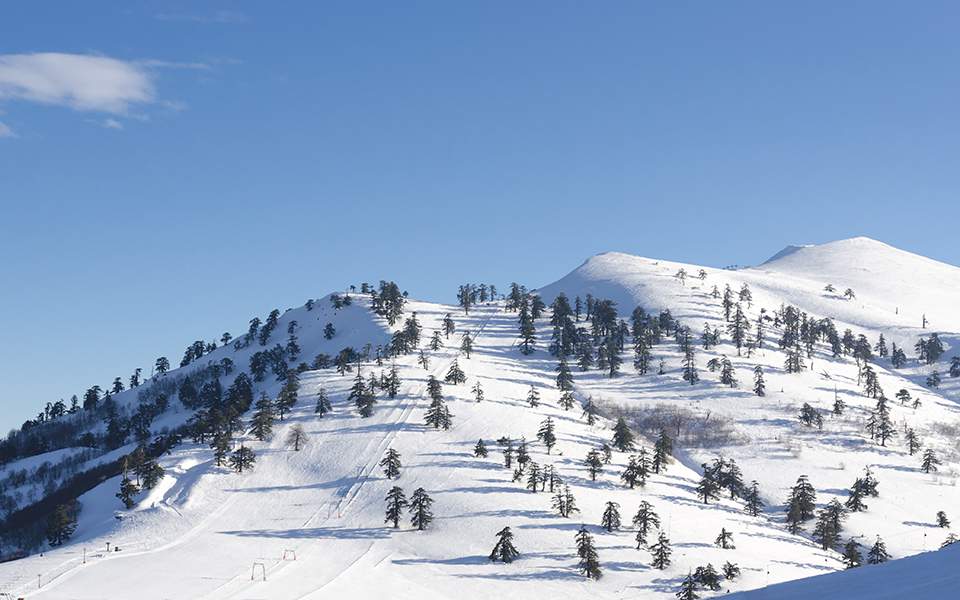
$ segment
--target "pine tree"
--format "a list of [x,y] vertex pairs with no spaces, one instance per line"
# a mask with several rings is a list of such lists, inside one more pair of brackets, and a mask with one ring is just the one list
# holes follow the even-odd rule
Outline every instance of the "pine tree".
[[763,370],[761,364],[754,367],[754,386],[753,390],[756,396],[765,396],[765,391],[766,387]]
[[46,530],[46,535],[48,542],[51,547],[55,547],[60,546],[70,538],[77,528],[77,503],[74,502],[70,504],[61,504],[57,505],[52,513],[48,516]]
[[757,517],[763,508],[764,504],[761,499],[759,493],[759,487],[758,482],[754,480],[751,484],[750,488],[748,488],[744,496],[745,504],[745,511],[752,516]]
[[453,415],[450,411],[442,397],[433,399],[425,414],[425,423],[437,429],[441,428],[447,431],[452,425],[452,419]]
[[126,509],[132,508],[136,503],[134,498],[140,489],[129,477],[127,469],[127,464],[124,460],[124,466],[121,480],[119,490],[115,495],[123,504]]
[[398,529],[403,510],[408,504],[403,491],[399,486],[394,486],[389,491],[385,499],[387,505],[384,523],[393,523],[393,528]]
[[243,471],[252,469],[256,459],[254,451],[242,445],[234,451],[229,460],[229,463],[232,468],[239,473],[242,473]]
[[741,575],[741,571],[739,567],[734,563],[728,561],[723,565],[722,569],[724,576],[727,580],[731,581],[737,578]]
[[474,448],[474,456],[478,458],[486,458],[488,455],[488,451],[484,442],[483,439],[479,439],[477,443]]
[[655,443],[652,464],[653,472],[659,474],[665,471],[672,455],[673,443],[665,429],[662,429]]
[[530,313],[530,307],[528,298],[525,296],[520,302],[519,327],[520,341],[519,346],[521,353],[528,355],[533,352],[536,344],[534,320]]
[[459,366],[457,359],[454,359],[445,377],[445,383],[456,385],[466,382],[467,379],[465,374]]
[[845,564],[847,569],[849,569],[861,566],[863,558],[859,548],[860,545],[854,539],[850,539],[844,546],[843,553],[843,561]]
[[813,539],[821,544],[822,550],[827,550],[835,547],[840,541],[840,536],[842,528],[842,523],[846,518],[846,511],[844,507],[837,499],[833,499],[826,508],[820,510],[817,515],[817,521],[813,533]]
[[577,552],[580,559],[579,568],[581,574],[590,579],[599,580],[602,576],[602,571],[600,567],[597,553],[591,536],[584,526],[581,527],[576,535]]
[[635,437],[623,417],[619,417],[614,429],[614,433],[612,441],[613,447],[622,452],[633,450],[635,444],[634,441]]
[[925,473],[937,472],[937,466],[941,464],[941,462],[936,456],[933,450],[928,448],[928,449],[924,451],[921,464],[921,470]]
[[433,520],[433,515],[431,509],[433,501],[422,487],[416,489],[411,497],[409,505],[409,509],[412,525],[421,531],[427,528]]
[[696,487],[697,496],[702,500],[704,504],[708,504],[711,499],[718,500],[720,487],[717,481],[715,471],[706,464],[702,464],[703,474]]
[[539,406],[540,398],[539,392],[531,385],[530,389],[527,396],[527,401],[530,407],[534,408]]
[[496,562],[511,563],[521,555],[515,547],[513,543],[513,534],[510,527],[505,527],[496,534],[497,541],[489,557],[490,561]]
[[251,419],[249,432],[259,441],[263,441],[267,439],[271,436],[274,419],[274,406],[272,400],[262,391],[260,399],[256,402],[254,414]]
[[705,566],[697,567],[693,576],[694,580],[702,586],[712,591],[717,591],[721,589],[720,580],[720,576],[710,562]]
[[637,529],[636,539],[638,551],[643,546],[647,545],[647,538],[652,528],[660,528],[660,521],[659,517],[653,509],[653,507],[648,501],[641,501],[637,512],[633,518],[632,523]]
[[299,451],[301,447],[307,443],[307,436],[306,432],[301,424],[297,423],[292,426],[288,434],[286,441],[287,447],[292,446],[295,451]]
[[478,403],[484,400],[484,393],[479,380],[478,380],[472,389],[472,393],[474,394],[475,399]]
[[878,535],[876,541],[869,551],[867,557],[867,562],[872,565],[881,564],[887,562],[890,558],[884,543]]
[[936,515],[937,521],[937,526],[941,528],[949,528],[951,524],[944,511],[938,511]]
[[608,501],[607,503],[601,519],[601,526],[609,532],[620,528],[621,524],[621,519],[619,511],[620,506],[617,502]]
[[455,332],[455,324],[450,313],[447,313],[444,317],[442,325],[444,333],[445,338],[449,339],[450,335]]
[[576,506],[575,499],[568,485],[565,485],[562,491],[558,488],[552,500],[552,507],[557,511],[559,516],[566,518],[570,517],[572,513],[580,511]]
[[325,391],[322,387],[318,390],[315,408],[315,414],[319,415],[321,418],[332,410],[331,404]]
[[573,390],[573,377],[565,358],[561,357],[560,361],[556,369],[557,373],[556,381],[556,385],[558,389],[564,392]]
[[435,330],[432,335],[430,343],[430,350],[435,352],[441,349],[444,345],[441,334],[440,330]]
[[397,365],[390,365],[390,372],[387,376],[383,386],[384,391],[387,392],[387,397],[393,400],[400,392],[400,373],[397,372]]
[[532,461],[528,463],[528,469],[527,467],[528,475],[526,485],[527,489],[535,493],[537,492],[541,481],[541,474],[539,466],[538,464]]
[[598,414],[598,410],[595,404],[593,403],[592,398],[589,398],[584,406],[583,414],[586,418],[587,424],[592,426],[596,423]]
[[460,350],[468,360],[473,350],[473,340],[469,334],[470,333],[465,333],[462,338]]
[[788,500],[787,511],[787,520],[791,533],[797,533],[803,521],[808,520],[813,517],[815,506],[816,494],[806,475],[801,475],[792,489]]
[[536,437],[546,446],[549,455],[557,440],[555,433],[555,427],[551,417],[547,417],[541,424]]
[[676,598],[679,600],[699,600],[700,597],[697,593],[697,582],[694,578],[693,575],[688,572],[688,574],[683,581],[680,588],[676,594]]
[[733,542],[732,532],[727,531],[724,526],[724,528],[722,528],[720,533],[715,540],[714,544],[722,549],[735,549],[735,546]]
[[399,478],[402,465],[400,453],[394,449],[389,448],[379,464],[383,469],[384,476],[388,479],[394,479]]
[[670,557],[672,553],[669,540],[664,532],[660,531],[658,535],[658,539],[656,543],[649,548],[652,556],[651,566],[657,569],[662,570],[666,569],[671,563]]
[[585,462],[589,472],[592,481],[595,481],[597,474],[601,472],[603,468],[603,462],[602,455],[595,449],[591,449],[587,455]]
[[574,406],[576,401],[574,395],[570,391],[566,392],[563,392],[560,397],[559,402],[560,407],[566,411],[571,410]]

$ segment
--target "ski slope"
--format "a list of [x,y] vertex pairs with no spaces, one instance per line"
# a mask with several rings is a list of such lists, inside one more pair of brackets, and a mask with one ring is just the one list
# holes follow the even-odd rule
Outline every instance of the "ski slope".
[[[843,532],[869,546],[878,534],[896,559],[936,549],[951,530],[934,527],[935,512],[960,507],[956,426],[960,421],[957,383],[945,375],[940,391],[921,385],[930,367],[912,363],[897,371],[881,358],[873,365],[888,396],[903,387],[922,400],[921,407],[891,406],[896,424],[915,428],[944,461],[938,473],[922,474],[900,438],[881,448],[864,435],[864,422],[875,401],[862,395],[852,358],[833,359],[822,347],[802,374],[785,374],[773,327],[764,347],[749,357],[739,356],[726,335],[719,346],[696,353],[701,382],[692,387],[680,378],[680,353],[671,339],[653,348],[667,372],[637,376],[628,347],[620,377],[573,369],[577,398],[594,400],[612,414],[619,408],[682,407],[698,418],[724,420],[732,434],[725,444],[681,448],[667,473],[653,476],[644,489],[629,490],[618,480],[628,455],[619,452],[593,483],[582,459],[612,436],[609,420],[588,426],[579,409],[563,411],[554,383],[556,360],[546,352],[550,328],[546,317],[537,321],[538,351],[525,357],[516,349],[517,315],[495,302],[465,314],[454,307],[410,300],[404,316],[416,311],[427,341],[446,313],[453,313],[458,330],[422,369],[413,354],[395,360],[404,386],[395,401],[381,396],[372,417],[362,420],[346,399],[353,377],[326,370],[303,373],[299,403],[267,443],[244,439],[258,454],[254,471],[239,475],[214,466],[209,448],[185,442],[160,461],[168,474],[133,510],[118,512],[117,478],[85,494],[79,530],[65,547],[0,565],[0,591],[31,598],[68,599],[113,598],[119,590],[134,590],[141,598],[325,598],[347,593],[359,598],[462,598],[547,596],[561,598],[672,597],[686,573],[704,564],[738,563],[743,575],[716,593],[751,591],[744,598],[809,597],[900,565],[947,560],[948,551],[810,580],[843,568],[837,552],[821,550],[808,536],[787,534],[782,507],[790,486],[804,473],[816,488],[818,505],[846,497],[846,490],[868,466],[880,482],[880,497],[868,499],[869,510],[851,515]],[[698,280],[699,266],[612,253],[598,255],[539,292],[548,304],[558,293],[613,299],[625,320],[637,304],[654,313],[667,307],[698,336],[704,323],[723,328],[724,318],[712,288],[751,286],[750,321],[787,303],[875,340],[881,332],[910,353],[917,337],[937,330],[949,345],[959,337],[960,324],[952,314],[960,289],[960,270],[861,237],[820,246],[796,247],[755,268],[733,271],[704,268],[706,279]],[[356,295],[354,304],[334,312],[327,299],[283,313],[275,335],[282,342],[289,322],[297,319],[304,361],[321,352],[386,343],[393,328],[370,311],[367,299]],[[547,492],[532,492],[513,480],[495,440],[503,436],[529,441],[533,462],[554,466],[572,489],[581,512],[568,519],[555,515]],[[721,456],[737,460],[747,481],[758,480],[767,509],[759,518],[747,516],[741,502],[725,499],[705,506],[695,494],[700,464]],[[436,521],[426,532],[414,531],[407,520],[398,531],[383,523],[384,495],[396,483],[409,495],[422,486],[433,496]],[[637,548],[630,520],[641,500],[652,502],[673,545],[673,564],[664,571],[651,568],[649,551]],[[443,388],[455,418],[449,432],[424,426],[427,375],[442,378],[455,358],[468,376],[467,383]],[[574,534],[583,523],[594,534],[604,577],[588,582],[578,573]],[[805,401],[827,414],[836,394],[849,406],[844,416],[826,416],[823,432],[801,426],[796,415]],[[487,560],[496,531],[511,526],[521,558],[509,566]],[[724,355],[734,363],[740,386],[725,387],[704,367],[708,359]],[[404,466],[399,481],[386,481],[377,465],[389,447],[400,451]],[[607,534],[598,524],[607,501],[619,502],[625,528]],[[540,424],[548,415],[556,422],[559,441],[550,454],[535,438]],[[299,453],[285,447],[286,433],[294,423],[305,427],[310,441]],[[242,369],[258,346],[238,351],[224,346],[200,362],[230,356]],[[314,397],[321,386],[331,398],[334,412],[320,419],[313,412]],[[767,396],[751,393],[753,368],[759,364],[766,372]],[[735,549],[721,550],[712,543],[722,527],[734,532]],[[458,352],[461,333],[475,335],[474,351],[469,360]],[[541,393],[541,405],[531,408],[525,398],[532,385]],[[475,459],[473,445],[482,437],[491,454]],[[184,409],[165,416],[167,425],[183,421],[190,415]],[[329,341],[321,333],[326,322],[335,324],[338,335]],[[486,400],[476,403],[470,390],[480,381]],[[267,380],[260,388],[274,395],[280,384]],[[135,392],[123,392],[117,402],[135,403]],[[857,291],[853,301],[839,295],[847,286]],[[673,276],[682,267],[690,275],[683,284]],[[365,362],[365,376],[382,368]],[[897,575],[904,590],[912,584]]]

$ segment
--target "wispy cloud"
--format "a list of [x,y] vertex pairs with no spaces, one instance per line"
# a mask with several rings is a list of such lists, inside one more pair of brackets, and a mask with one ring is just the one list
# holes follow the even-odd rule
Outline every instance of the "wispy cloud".
[[111,118],[105,118],[101,124],[105,128],[118,130],[122,130],[124,128],[123,124],[119,121],[115,119]]
[[0,122],[0,139],[5,138],[10,138],[17,137],[13,130],[4,123]]
[[146,65],[95,55],[56,53],[0,54],[0,100],[11,99],[68,107],[75,110],[102,112],[118,115],[126,114],[133,105],[154,103],[156,96],[152,78]]
[[248,16],[241,12],[228,10],[220,10],[208,15],[180,13],[161,13],[154,15],[155,19],[166,21],[177,21],[198,23],[205,24],[228,24],[233,25],[246,23],[250,20]]

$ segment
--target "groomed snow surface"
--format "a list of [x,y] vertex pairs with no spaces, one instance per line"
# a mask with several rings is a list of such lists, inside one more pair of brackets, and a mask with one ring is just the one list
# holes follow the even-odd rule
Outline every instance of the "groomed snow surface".
[[[851,515],[843,533],[868,545],[880,534],[896,559],[937,548],[950,531],[933,526],[938,509],[953,517],[958,504],[956,439],[941,426],[958,424],[957,390],[940,363],[945,386],[935,391],[921,386],[930,367],[914,363],[895,371],[885,359],[874,364],[887,397],[904,387],[923,400],[919,408],[892,406],[895,422],[915,428],[944,461],[938,474],[923,475],[900,437],[884,448],[870,441],[862,428],[874,401],[861,395],[852,359],[833,360],[822,347],[804,373],[787,375],[771,328],[764,349],[747,359],[727,342],[696,355],[702,381],[693,387],[680,379],[680,355],[672,339],[652,350],[668,367],[665,375],[633,373],[629,349],[619,378],[574,369],[577,398],[591,398],[607,407],[682,406],[703,417],[727,419],[737,436],[724,447],[681,449],[666,474],[652,476],[645,487],[629,490],[618,479],[629,454],[617,453],[594,483],[582,462],[588,451],[611,439],[610,422],[587,426],[579,409],[561,410],[554,382],[556,360],[546,352],[550,324],[537,321],[539,345],[533,356],[522,356],[516,348],[517,318],[497,303],[475,309],[467,317],[453,307],[410,301],[405,316],[416,310],[426,343],[445,313],[453,312],[458,328],[424,371],[413,354],[396,360],[404,388],[394,401],[381,396],[371,419],[361,419],[345,399],[353,379],[330,370],[305,372],[296,411],[276,426],[272,442],[244,441],[258,453],[254,471],[240,475],[213,466],[209,448],[186,443],[161,460],[168,476],[130,511],[120,511],[115,478],[82,496],[80,527],[67,546],[0,566],[0,592],[48,599],[139,598],[327,598],[350,593],[355,598],[622,597],[672,597],[688,572],[703,564],[737,563],[744,574],[716,594],[752,590],[744,598],[935,598],[931,580],[957,560],[953,549],[813,579],[802,579],[843,569],[838,554],[821,549],[806,535],[790,535],[784,527],[782,506],[790,486],[804,473],[818,491],[818,505],[840,498],[867,466],[880,482],[880,497],[868,499],[869,511]],[[704,323],[723,327],[723,316],[710,288],[748,284],[753,292],[750,321],[787,303],[876,339],[880,333],[912,352],[917,337],[937,330],[949,344],[958,337],[960,269],[911,255],[863,237],[821,246],[797,248],[755,269],[728,271],[708,269],[705,281],[695,278],[700,267],[613,253],[596,256],[563,279],[539,290],[547,304],[557,293],[615,299],[624,319],[638,303],[653,313],[668,307],[698,335]],[[389,329],[357,296],[354,306],[334,312],[325,299],[311,313],[299,308],[285,314],[276,331],[286,333],[285,320],[299,319],[304,356],[388,340]],[[529,441],[533,462],[554,466],[573,492],[581,512],[568,519],[555,515],[547,492],[530,492],[503,467],[503,455],[495,440],[503,436]],[[720,455],[737,460],[747,481],[757,479],[768,509],[757,519],[746,515],[740,502],[725,499],[705,506],[694,494],[701,464]],[[457,358],[469,381],[443,389],[455,419],[451,431],[428,429],[423,422],[428,374],[442,378],[457,355],[461,333],[476,335],[474,354]],[[395,484],[408,496],[421,486],[434,498],[435,521],[427,531],[414,531],[407,519],[397,531],[383,523],[384,495]],[[666,571],[651,568],[649,551],[637,548],[630,521],[641,499],[652,503],[673,546],[673,563]],[[594,534],[604,578],[589,582],[578,573],[574,534],[583,523]],[[795,417],[805,401],[827,414],[837,393],[849,406],[843,417],[826,416],[823,432],[803,427]],[[488,561],[496,531],[511,526],[521,558],[508,565]],[[704,368],[708,359],[725,355],[734,362],[740,387],[723,386]],[[399,481],[386,481],[377,465],[389,447],[401,452],[404,467]],[[624,529],[608,533],[599,527],[601,514],[607,501],[619,502]],[[535,439],[540,423],[548,416],[555,420],[559,442],[550,454]],[[291,425],[301,424],[309,434],[308,446],[296,453],[282,443]],[[316,393],[322,387],[332,399],[334,412],[321,419],[312,412]],[[766,371],[768,396],[752,395],[752,370],[758,364]],[[722,527],[733,532],[736,549],[722,550],[712,544]],[[852,301],[822,290],[827,283],[858,292]],[[335,320],[339,336],[327,341],[318,334],[327,320]],[[525,401],[531,385],[540,390],[541,404],[534,408]],[[483,437],[491,455],[475,459],[473,445]],[[486,400],[474,403],[470,389],[480,381]],[[691,275],[683,285],[673,275],[682,267]],[[943,590],[957,589],[949,579],[938,578]],[[241,352],[234,360],[241,369],[249,358]],[[934,279],[948,284],[930,294]],[[364,376],[381,369],[364,364]],[[931,329],[920,328],[925,313]],[[233,357],[232,347],[216,351]]]

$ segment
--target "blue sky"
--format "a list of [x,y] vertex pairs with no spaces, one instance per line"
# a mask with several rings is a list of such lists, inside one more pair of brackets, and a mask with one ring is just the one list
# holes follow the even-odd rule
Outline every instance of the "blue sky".
[[956,233],[960,151],[958,6],[947,2],[723,2],[428,2],[216,3],[127,2],[7,4],[0,20],[0,310],[5,320],[0,353],[0,428],[18,424],[46,403],[149,365],[160,354],[179,358],[187,342],[242,329],[248,319],[363,280],[394,279],[417,297],[452,302],[457,284],[468,279],[538,286],[558,278],[596,252],[615,250],[718,266],[757,263],[786,245],[864,235],[960,265]]

